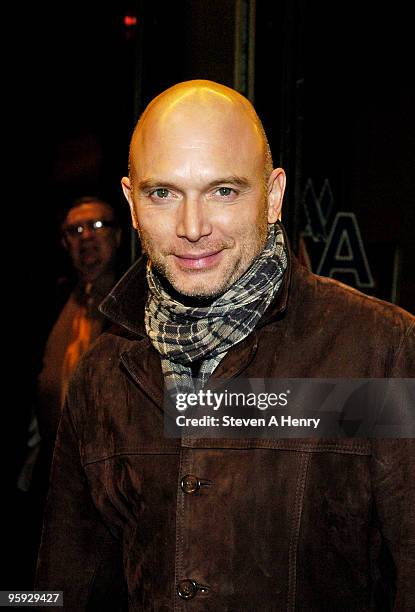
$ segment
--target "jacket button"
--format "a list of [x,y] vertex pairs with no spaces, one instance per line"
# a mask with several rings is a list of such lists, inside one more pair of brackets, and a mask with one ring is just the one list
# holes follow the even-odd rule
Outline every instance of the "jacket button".
[[189,494],[193,494],[199,490],[201,484],[199,480],[196,476],[190,474],[186,474],[181,480],[181,487],[184,493]]
[[195,581],[188,579],[184,579],[178,583],[177,590],[178,595],[183,599],[186,600],[192,599],[196,594],[198,589],[198,585]]

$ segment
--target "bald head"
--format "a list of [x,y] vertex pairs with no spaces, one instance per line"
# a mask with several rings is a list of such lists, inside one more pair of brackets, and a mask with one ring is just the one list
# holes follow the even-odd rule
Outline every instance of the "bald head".
[[281,168],[273,170],[269,147],[260,121],[249,101],[232,89],[209,81],[189,81],[174,86],[161,94],[150,103],[139,120],[133,135],[130,148],[130,176],[122,179],[123,190],[130,206],[133,224],[139,233],[142,246],[154,268],[169,281],[176,291],[188,296],[211,297],[221,294],[241,276],[264,247],[269,224],[275,223],[280,213],[285,183],[285,173]]
[[266,183],[273,169],[271,151],[261,122],[250,101],[233,89],[212,81],[204,80],[192,80],[177,84],[164,91],[150,102],[137,123],[131,140],[129,158],[130,178],[134,180],[134,170],[142,147],[146,147],[149,139],[164,141],[167,133],[171,134],[172,130],[183,132],[192,132],[193,137],[202,136],[206,131],[221,130],[224,139],[236,138],[241,146],[248,146],[256,155],[259,149]]

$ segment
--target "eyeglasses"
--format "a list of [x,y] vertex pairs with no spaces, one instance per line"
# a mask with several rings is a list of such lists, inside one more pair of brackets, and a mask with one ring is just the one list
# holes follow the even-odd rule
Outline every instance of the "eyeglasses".
[[83,223],[68,225],[63,228],[63,232],[66,236],[70,238],[74,238],[78,237],[84,233],[87,228],[91,232],[99,232],[104,230],[105,228],[114,227],[114,222],[106,220],[99,219],[92,221],[87,221]]

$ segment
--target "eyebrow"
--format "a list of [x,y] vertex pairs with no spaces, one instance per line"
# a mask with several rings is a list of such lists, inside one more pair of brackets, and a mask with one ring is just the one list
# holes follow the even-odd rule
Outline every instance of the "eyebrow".
[[[209,189],[219,185],[228,184],[232,184],[241,188],[246,188],[250,186],[250,183],[248,179],[234,175],[213,180],[207,184],[207,188]],[[162,180],[158,181],[151,179],[143,179],[137,183],[137,189],[141,191],[145,191],[154,188],[161,187],[171,189],[176,189],[177,185],[167,181]]]
[[237,176],[236,175],[232,175],[232,176],[225,177],[217,180],[215,180],[210,183],[209,184],[209,188],[224,184],[225,183],[230,183],[242,188],[245,188],[250,186],[250,182],[246,178]]

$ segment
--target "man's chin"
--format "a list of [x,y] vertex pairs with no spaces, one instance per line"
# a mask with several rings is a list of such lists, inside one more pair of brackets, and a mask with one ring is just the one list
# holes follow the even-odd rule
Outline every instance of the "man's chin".
[[103,267],[101,262],[92,262],[87,265],[84,264],[80,272],[83,279],[87,282],[94,282],[104,271],[105,267]]
[[212,289],[206,290],[206,287],[183,288],[177,288],[176,292],[182,296],[188,298],[206,301],[206,300],[210,301],[220,296],[224,291],[221,289]]
[[165,278],[170,286],[178,296],[182,296],[187,298],[199,300],[212,300],[223,294],[230,286],[232,282],[223,280],[219,281],[213,279],[209,279],[208,275],[202,274],[193,274],[195,278],[189,279],[185,279],[179,278],[175,275],[166,275]]

